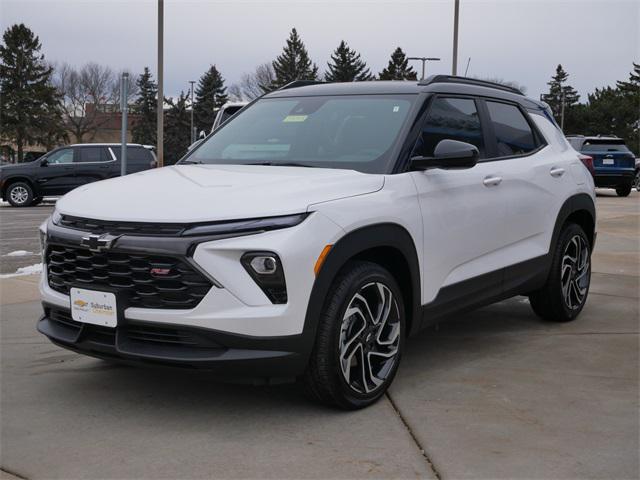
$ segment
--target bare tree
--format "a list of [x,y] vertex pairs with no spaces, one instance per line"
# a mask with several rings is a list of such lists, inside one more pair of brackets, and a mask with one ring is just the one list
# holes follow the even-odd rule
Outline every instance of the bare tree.
[[93,139],[97,130],[109,120],[109,116],[104,113],[118,109],[117,91],[119,87],[117,78],[111,68],[93,63],[88,63],[78,70],[67,64],[62,64],[56,71],[55,83],[63,98],[63,107],[69,129],[75,138],[75,142],[83,142],[86,137]]
[[240,82],[229,87],[228,92],[230,96],[237,100],[252,100],[264,94],[269,88],[275,80],[275,73],[270,63],[265,63],[256,67],[255,71],[251,73],[247,73],[242,76]]

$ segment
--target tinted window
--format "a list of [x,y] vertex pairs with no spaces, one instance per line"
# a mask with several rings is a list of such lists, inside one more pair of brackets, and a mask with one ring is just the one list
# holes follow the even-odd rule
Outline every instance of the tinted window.
[[593,152],[631,152],[622,142],[605,142],[599,141],[587,140],[583,145],[581,151],[586,153]]
[[68,164],[73,162],[73,158],[74,154],[72,148],[62,149],[57,151],[53,153],[47,157],[47,164]]
[[480,156],[484,158],[484,141],[477,108],[474,100],[459,98],[436,98],[431,106],[420,137],[414,149],[414,156],[418,155],[428,157],[433,156],[435,147],[441,140],[448,139],[457,140],[475,145],[479,150]]
[[[153,157],[150,151],[143,147],[133,147],[129,146],[131,147],[127,147],[127,163],[145,164],[148,165],[153,161]],[[119,162],[121,156],[121,149],[118,145],[110,148],[111,149]]]
[[79,149],[79,154],[78,158],[80,163],[84,163],[103,162],[111,159],[106,156],[108,155],[106,149],[103,147],[83,147]]
[[500,157],[525,154],[537,148],[534,134],[529,124],[520,109],[513,105],[489,101],[486,103],[489,111],[489,116],[492,122],[497,144],[497,156]]
[[352,169],[369,173],[385,173],[392,159],[388,154],[395,143],[415,96],[358,95],[354,96],[325,96],[263,99],[237,113],[225,126],[217,131],[187,157],[184,161],[220,164],[246,164],[267,163],[275,165],[286,163],[295,163],[318,167]]

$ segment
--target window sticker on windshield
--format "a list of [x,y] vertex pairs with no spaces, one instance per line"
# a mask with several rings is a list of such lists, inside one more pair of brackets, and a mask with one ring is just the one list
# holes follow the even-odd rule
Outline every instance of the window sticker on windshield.
[[296,122],[303,122],[307,119],[308,115],[288,115],[288,116],[284,118],[283,122],[285,123]]
[[393,108],[393,112],[395,113],[399,112],[400,108],[399,106],[394,106]]

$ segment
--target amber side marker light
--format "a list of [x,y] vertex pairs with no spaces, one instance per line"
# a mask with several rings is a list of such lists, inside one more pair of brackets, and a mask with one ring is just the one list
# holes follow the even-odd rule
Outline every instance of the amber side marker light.
[[318,275],[327,256],[331,249],[333,245],[326,245],[323,249],[318,258],[315,264],[314,268],[314,272],[316,276]]

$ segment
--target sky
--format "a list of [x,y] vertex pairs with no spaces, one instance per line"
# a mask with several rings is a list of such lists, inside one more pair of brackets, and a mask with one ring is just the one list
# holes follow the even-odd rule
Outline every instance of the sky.
[[[243,73],[254,71],[256,65],[271,61],[279,54],[292,27],[297,28],[312,58],[323,72],[332,52],[342,39],[359,52],[375,74],[385,67],[393,50],[399,45],[409,56],[440,57],[442,61],[427,63],[427,74],[451,74],[454,0],[393,1],[335,0],[191,1],[165,0],[165,95],[174,95],[189,88],[189,81],[198,79],[212,63],[222,72],[228,86],[238,81]],[[546,84],[560,63],[569,74],[569,82],[584,98],[597,87],[615,85],[615,80],[628,79],[633,61],[640,62],[640,0],[582,0],[564,1],[542,0],[460,0],[458,74],[464,74],[469,59],[468,76],[510,80],[526,87],[528,95],[536,98],[548,89]],[[157,0],[0,0],[0,26],[3,30],[15,23],[24,23],[40,37],[45,57],[49,62],[65,62],[78,66],[88,62],[96,62],[138,75],[146,65],[156,74]]]

